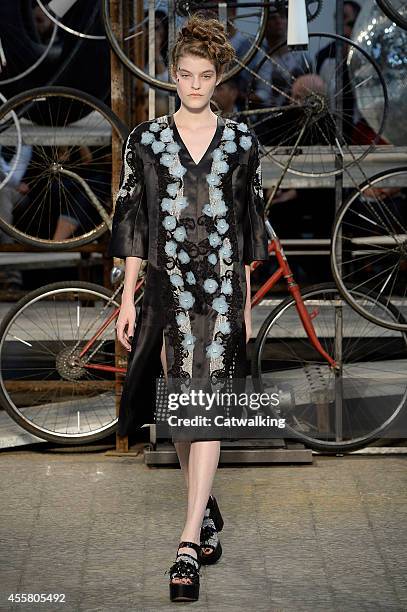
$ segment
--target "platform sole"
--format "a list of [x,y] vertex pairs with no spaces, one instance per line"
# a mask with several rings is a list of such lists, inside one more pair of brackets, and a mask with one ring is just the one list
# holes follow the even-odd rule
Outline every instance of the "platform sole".
[[175,602],[178,601],[197,601],[199,598],[199,585],[186,584],[180,583],[170,583],[169,587],[170,591],[170,600]]
[[214,551],[209,556],[204,553],[201,554],[201,564],[204,565],[210,565],[216,563],[220,558],[222,554],[222,547],[220,542],[219,541],[218,545]]

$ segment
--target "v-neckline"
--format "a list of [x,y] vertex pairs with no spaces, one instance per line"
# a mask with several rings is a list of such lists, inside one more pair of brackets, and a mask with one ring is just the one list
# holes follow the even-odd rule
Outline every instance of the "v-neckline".
[[221,116],[217,115],[217,123],[215,131],[213,136],[207,148],[202,156],[198,162],[195,162],[188,148],[182,138],[176,125],[174,114],[170,114],[172,115],[167,115],[167,119],[170,118],[171,120],[171,126],[174,130],[178,139],[182,145],[195,167],[198,167],[211,149],[213,144],[217,138],[221,125],[220,117]]

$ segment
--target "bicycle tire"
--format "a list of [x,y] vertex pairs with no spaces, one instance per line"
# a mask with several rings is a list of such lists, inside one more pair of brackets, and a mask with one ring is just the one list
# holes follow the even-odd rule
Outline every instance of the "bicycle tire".
[[[125,125],[106,104],[89,94],[75,89],[59,86],[47,86],[32,89],[18,94],[9,100],[0,107],[0,121],[17,107],[22,104],[33,102],[38,98],[62,96],[80,102],[85,103],[98,112],[107,120],[123,143],[127,136],[129,131]],[[94,229],[76,238],[72,238],[63,242],[56,242],[51,240],[33,237],[20,231],[13,226],[5,222],[0,215],[0,227],[19,242],[37,248],[53,251],[60,251],[69,248],[76,248],[88,244],[101,237],[108,229],[104,222]],[[110,215],[113,216],[113,210]]]
[[[110,21],[109,10],[110,0],[103,0],[102,7],[102,16],[105,28],[106,36],[112,50],[124,66],[133,74],[139,78],[148,85],[158,89],[175,93],[177,88],[175,83],[162,81],[149,75],[142,69],[132,62],[123,51],[114,34]],[[227,70],[222,81],[222,83],[237,75],[250,61],[257,51],[258,46],[260,46],[263,39],[268,19],[269,11],[268,5],[263,6],[262,15],[259,28],[257,28],[254,42],[238,64]]]
[[371,322],[389,329],[401,331],[407,331],[407,322],[401,315],[400,322],[380,319],[372,315],[372,313],[363,309],[352,294],[352,290],[347,287],[342,277],[341,270],[341,266],[336,257],[338,242],[341,236],[341,226],[345,215],[355,200],[359,197],[358,194],[362,193],[365,188],[369,188],[379,181],[387,177],[389,178],[401,173],[407,174],[407,166],[396,168],[392,170],[385,170],[376,174],[363,182],[355,192],[351,194],[338,210],[335,216],[332,232],[331,251],[331,269],[337,287],[340,293],[350,306]]
[[[42,439],[63,444],[76,444],[79,442],[86,443],[101,439],[115,432],[117,425],[117,418],[105,428],[97,432],[85,434],[76,434],[64,435],[49,431],[44,430],[25,417],[19,409],[11,401],[4,384],[3,375],[3,349],[5,341],[5,337],[9,328],[17,318],[17,314],[24,311],[25,307],[47,293],[60,291],[66,289],[72,290],[76,289],[84,291],[94,292],[96,295],[108,298],[112,297],[113,291],[102,286],[91,283],[79,281],[71,282],[70,281],[53,283],[39,288],[29,293],[19,300],[7,313],[0,325],[0,403],[12,419],[25,430],[34,435]],[[118,306],[119,302],[114,303]]]
[[[368,434],[353,440],[345,441],[329,441],[312,438],[308,435],[302,434],[289,426],[285,426],[292,436],[302,442],[311,449],[330,453],[347,452],[359,449],[376,440],[393,424],[399,419],[401,413],[404,413],[407,408],[407,380],[406,382],[406,389],[402,398],[393,414],[391,419],[389,419],[381,426],[372,431]],[[262,380],[261,361],[262,351],[270,329],[283,315],[286,310],[290,307],[295,308],[295,301],[293,297],[289,296],[271,311],[263,323],[257,336],[253,350],[251,362],[251,369],[253,380],[253,384],[256,391],[262,392],[264,387]],[[339,293],[334,283],[324,283],[311,286],[300,293],[304,301],[309,297],[322,292]],[[393,305],[388,306],[383,299],[382,302],[383,307],[387,307],[392,311],[394,316],[398,316],[398,311]],[[401,333],[403,345],[407,345],[407,339],[406,334]],[[297,323],[301,325],[300,318]]]
[[404,15],[402,14],[395,8],[392,0],[375,0],[382,11],[382,12],[398,26],[403,29],[407,31],[407,10]]
[[[77,37],[92,40],[105,40],[105,35],[101,35],[87,34],[76,30],[64,24],[62,21],[58,20],[54,13],[49,10],[44,4],[42,0],[36,0],[37,4],[45,15],[58,27],[70,34]],[[97,14],[99,10],[98,4],[95,4],[94,19],[96,19]]]
[[[296,168],[290,164],[287,168],[284,162],[280,161],[279,157],[273,155],[273,148],[277,149],[287,147],[284,143],[267,146],[267,152],[263,153],[281,168],[292,174],[300,176],[322,177],[340,175],[346,169],[361,162],[369,154],[373,151],[379,141],[384,129],[389,107],[388,94],[386,83],[379,66],[375,60],[359,45],[353,41],[337,34],[318,32],[308,34],[311,41],[319,37],[348,45],[359,52],[372,67],[376,77],[380,83],[381,89],[383,93],[383,108],[379,126],[374,136],[368,145],[363,145],[363,149],[356,154],[352,154],[351,159],[343,163],[340,168],[329,169],[326,171],[314,171]],[[267,53],[260,61],[256,67],[249,85],[249,91],[253,90],[253,84],[254,78],[268,59]],[[280,51],[284,49],[287,43],[285,42],[279,44],[272,49],[268,55],[271,57],[275,54],[279,56]],[[246,102],[246,112],[248,112],[248,121],[250,125],[251,112],[255,112],[250,107],[250,96],[248,96]],[[283,137],[286,138],[286,132],[282,131]],[[301,143],[299,143],[296,148],[301,149]],[[311,123],[311,129],[315,129],[313,123]],[[327,142],[326,145],[333,146],[332,143]],[[284,111],[284,105],[281,109],[282,114]],[[303,122],[298,124],[302,128]],[[273,89],[271,83],[269,88]],[[261,149],[265,150],[263,144]],[[255,125],[251,127],[255,130]],[[347,146],[342,143],[342,147]]]
[[[12,117],[15,124],[16,133],[17,137],[17,141],[15,149],[14,161],[11,166],[8,173],[5,174],[3,180],[0,175],[0,190],[7,185],[11,178],[17,166],[18,160],[20,156],[21,152],[22,141],[21,128],[20,123],[15,113],[12,113]],[[0,91],[0,101],[4,104],[7,100]],[[0,127],[0,135],[1,133],[1,125]]]

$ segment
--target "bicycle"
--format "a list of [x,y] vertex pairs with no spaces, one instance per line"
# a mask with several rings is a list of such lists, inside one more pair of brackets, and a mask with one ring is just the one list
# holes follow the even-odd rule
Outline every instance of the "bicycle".
[[[13,221],[0,218],[0,227],[17,241],[38,248],[55,251],[82,246],[92,242],[104,234],[110,227],[113,214],[111,198],[111,164],[112,150],[115,146],[120,149],[128,133],[128,129],[109,107],[96,98],[78,90],[64,87],[41,87],[18,94],[0,106],[0,143],[6,141],[9,147],[18,146],[19,141],[31,147],[32,155],[24,180],[28,188],[28,194],[22,194],[14,206]],[[66,216],[69,220],[68,230],[59,229],[58,223]]]
[[[124,357],[115,351],[115,321],[119,315],[121,283],[113,293],[103,287],[87,283],[72,282],[53,284],[30,293],[19,301],[7,314],[0,327],[0,402],[13,419],[33,434],[50,441],[68,444],[95,440],[114,432],[117,422],[116,411],[122,378],[126,370]],[[308,351],[314,351],[306,366],[301,366],[308,376],[308,394],[319,398],[318,409],[321,414],[321,402],[332,396],[332,380],[341,382],[345,368],[328,337],[319,337],[321,313],[308,313],[309,301],[317,291],[325,313],[333,308],[351,311],[332,283],[307,290],[301,295],[292,275],[279,240],[267,221],[270,238],[269,252],[278,258],[279,268],[252,298],[252,308],[256,306],[279,278],[286,279],[291,296],[267,317],[255,342],[252,366],[253,381],[257,390],[268,388],[270,375],[264,353],[269,347],[268,332],[290,307],[299,308],[306,332]],[[317,431],[302,403],[301,422],[291,403],[284,400],[281,409],[287,421],[287,432],[303,441],[312,448],[334,452],[359,448],[384,431],[400,414],[405,404],[407,382],[401,383],[390,415],[363,436],[331,441],[326,431]],[[378,327],[356,314],[360,324],[356,355],[360,364],[363,357],[371,359],[371,345],[359,344],[364,337],[369,344],[369,338],[393,348],[392,357],[399,351],[399,360],[405,360],[406,338],[404,333]],[[283,398],[298,397],[297,389],[286,389],[276,370],[272,370],[272,386],[280,389]],[[135,287],[135,305],[143,298],[143,276]],[[400,318],[394,307],[382,305],[396,318]],[[305,434],[302,427],[315,428]],[[121,273],[114,269],[117,282]],[[304,365],[304,357],[299,355],[298,359]]]
[[[284,417],[286,422],[285,431],[313,449],[334,452],[350,451],[360,448],[382,436],[402,418],[407,404],[407,380],[406,376],[407,338],[405,332],[386,329],[371,322],[350,307],[340,294],[334,283],[316,285],[300,292],[279,240],[267,221],[270,238],[269,252],[274,253],[278,264],[277,269],[253,296],[252,306],[258,304],[279,279],[284,279],[290,295],[273,309],[262,324],[254,345],[252,360],[252,376],[255,389],[259,392],[277,391],[281,399],[279,408],[269,408],[273,416]],[[406,322],[395,306],[387,303],[383,298],[354,289],[353,297],[363,304],[364,310],[385,312],[388,319]],[[262,263],[256,262],[253,266],[255,270]]]

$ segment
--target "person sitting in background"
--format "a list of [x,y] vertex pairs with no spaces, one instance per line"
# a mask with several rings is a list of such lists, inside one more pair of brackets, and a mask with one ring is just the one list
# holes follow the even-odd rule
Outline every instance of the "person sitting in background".
[[[358,112],[347,62],[343,60],[342,65],[342,75],[343,83],[342,87],[343,107],[343,133],[346,141],[350,144],[353,140],[354,128],[361,118],[360,113]],[[328,88],[328,95],[333,106],[336,94],[336,41],[333,42],[321,49],[316,56],[316,71],[324,81]],[[351,39],[353,27],[357,17],[361,9],[358,3],[351,0],[345,0],[343,7],[344,21],[344,33],[345,37]],[[342,50],[344,59],[348,53],[348,44],[345,43]]]
[[[4,155],[6,155],[0,144],[0,180],[2,180],[11,173],[8,181],[0,190],[0,214],[3,220],[12,226],[13,222],[13,209],[18,200],[29,192],[29,186],[23,180],[32,155],[32,147],[27,145],[22,145],[17,159],[17,152],[8,162]],[[7,269],[3,276],[6,289],[17,290],[22,289],[22,275],[19,270]],[[0,244],[11,244],[15,243],[15,239],[5,231],[0,229]]]
[[[102,222],[100,215],[85,192],[79,181],[61,174],[57,181],[53,181],[51,188],[51,198],[57,204],[62,212],[58,217],[55,230],[52,239],[58,241],[69,239],[78,231],[84,233],[91,230]],[[106,164],[100,163],[98,169],[91,165],[94,160],[90,147],[82,146],[75,149],[75,155],[80,158],[80,176],[92,190],[101,203],[109,199],[110,189],[110,179],[105,168]],[[61,164],[72,161],[72,151],[67,147],[60,146],[58,152],[58,159]],[[77,168],[73,168],[74,172],[77,172]]]
[[[295,53],[289,50],[286,44],[287,26],[287,16],[285,11],[279,11],[275,8],[271,8],[262,48],[248,66],[256,73],[257,78],[245,70],[246,87],[241,90],[241,95],[249,97],[251,109],[276,109],[291,105],[292,101],[291,91],[293,84],[297,78],[312,71],[312,64],[311,59],[307,53]],[[293,124],[290,114],[285,111],[280,113],[271,111],[264,113],[258,113],[254,119],[254,128],[261,143],[265,145],[283,144],[291,144],[285,140]]]

